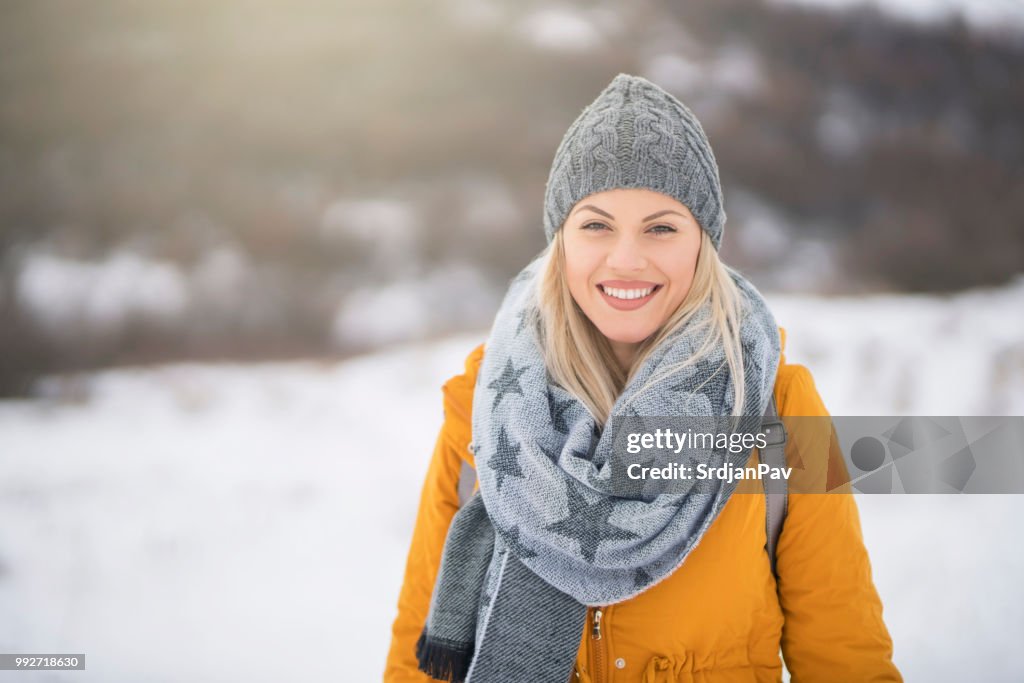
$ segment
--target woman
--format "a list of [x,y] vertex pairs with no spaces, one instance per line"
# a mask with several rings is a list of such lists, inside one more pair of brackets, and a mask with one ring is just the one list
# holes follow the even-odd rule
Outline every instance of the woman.
[[[704,488],[662,490],[658,495],[624,495],[615,488],[611,416],[687,416],[758,424],[773,395],[780,415],[827,415],[807,368],[784,362],[784,336],[755,287],[717,258],[725,220],[717,167],[702,126],[682,102],[643,78],[620,73],[571,125],[556,153],[545,193],[544,227],[550,245],[513,280],[485,344],[468,354],[464,373],[444,384],[445,420],[424,485],[384,679],[389,683],[432,680],[509,681],[780,681],[780,646],[793,681],[900,681],[851,495],[790,494],[773,573],[766,546],[765,499],[757,482],[709,481]],[[831,442],[827,419],[793,430],[786,458],[799,449],[803,477],[825,478]],[[707,452],[710,465],[757,463],[757,449]],[[460,508],[459,484],[466,463],[476,467],[480,489]]]

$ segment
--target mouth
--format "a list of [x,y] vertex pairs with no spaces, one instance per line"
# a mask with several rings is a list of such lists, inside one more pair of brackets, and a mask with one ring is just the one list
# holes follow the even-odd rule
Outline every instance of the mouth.
[[625,289],[606,287],[598,283],[597,287],[606,303],[618,310],[634,310],[643,306],[653,298],[663,288],[661,284],[639,289]]

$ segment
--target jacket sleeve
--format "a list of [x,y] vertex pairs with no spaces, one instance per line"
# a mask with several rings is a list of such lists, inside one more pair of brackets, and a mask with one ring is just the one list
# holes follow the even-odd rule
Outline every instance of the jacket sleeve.
[[[782,643],[783,655],[793,683],[845,680],[866,682],[903,681],[892,660],[893,644],[882,617],[882,604],[872,580],[870,562],[863,540],[856,502],[847,484],[837,493],[790,493],[788,510],[777,550],[779,597],[784,616]],[[844,468],[830,420],[803,420],[795,421],[790,431],[804,468],[802,475],[814,481],[813,488],[800,490],[824,491],[836,485],[836,468]],[[827,413],[807,368],[793,365],[794,370],[782,401],[782,415],[826,417]]]
[[[398,601],[398,613],[392,628],[392,638],[383,676],[384,683],[432,683],[433,679],[418,670],[415,646],[425,622],[448,528],[459,506],[457,485],[461,467],[460,447],[465,429],[450,412],[450,403],[445,400],[445,421],[436,442],[421,493],[417,516],[405,569],[404,578]],[[460,381],[465,377],[452,378],[449,383]]]

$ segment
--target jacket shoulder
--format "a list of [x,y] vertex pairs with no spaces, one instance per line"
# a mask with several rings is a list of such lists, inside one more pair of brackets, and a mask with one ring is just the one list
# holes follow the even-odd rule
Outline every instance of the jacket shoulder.
[[776,378],[775,391],[775,396],[779,414],[789,416],[828,416],[829,414],[818,391],[812,374],[806,366],[793,363],[785,363],[779,367]]
[[785,352],[788,334],[784,327],[778,326],[780,337],[780,360],[774,390],[778,414],[782,416],[827,416],[828,413],[818,392],[811,371],[804,365],[787,362]]

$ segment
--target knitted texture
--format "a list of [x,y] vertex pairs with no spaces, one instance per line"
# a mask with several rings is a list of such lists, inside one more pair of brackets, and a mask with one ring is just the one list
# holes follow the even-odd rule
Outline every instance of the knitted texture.
[[544,204],[544,228],[548,243],[561,227],[575,204],[593,193],[616,188],[643,188],[658,191],[686,205],[718,249],[726,220],[717,164],[702,126],[692,112],[676,98],[655,84],[641,77],[619,73],[571,125],[557,149],[546,185]]
[[[734,491],[737,481],[705,480],[699,490],[682,487],[655,497],[621,495],[612,485],[614,429],[601,429],[582,401],[549,380],[541,346],[537,296],[543,257],[536,258],[514,279],[501,305],[488,338],[473,397],[472,438],[481,490],[453,518],[419,651],[421,666],[432,674],[483,683],[506,679],[511,666],[519,680],[564,681],[569,676],[588,605],[605,605],[626,600],[667,577],[684,562]],[[675,373],[684,361],[692,360],[710,330],[710,304],[706,302],[647,358],[613,405],[612,416],[688,416],[717,419],[733,414],[736,394],[722,347]],[[777,325],[760,293],[739,273],[729,270],[741,296],[740,340],[743,354],[745,403],[738,431],[756,431],[771,395],[782,350]],[[705,453],[709,467],[743,467],[753,449],[740,450],[714,449]],[[453,672],[453,661],[469,670]]]

